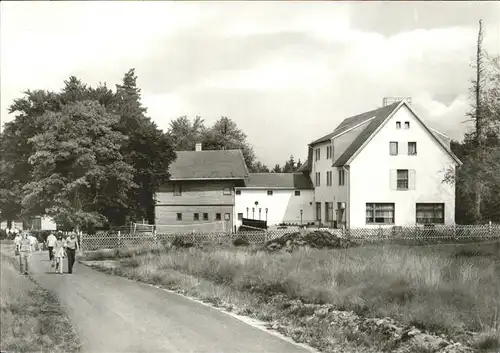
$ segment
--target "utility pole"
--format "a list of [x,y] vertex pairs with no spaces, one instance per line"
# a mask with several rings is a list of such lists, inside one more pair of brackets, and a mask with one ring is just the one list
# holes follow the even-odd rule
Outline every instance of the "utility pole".
[[[475,142],[477,149],[477,155],[480,167],[482,167],[483,161],[483,130],[484,126],[481,96],[482,90],[482,84],[484,68],[483,67],[483,60],[484,56],[482,48],[483,36],[483,24],[482,20],[479,20],[479,27],[477,43],[476,66],[476,80],[474,89],[475,99],[475,110],[474,114],[476,131]],[[481,178],[477,178],[475,188],[475,214],[476,222],[481,222],[481,204],[482,198],[481,191]]]

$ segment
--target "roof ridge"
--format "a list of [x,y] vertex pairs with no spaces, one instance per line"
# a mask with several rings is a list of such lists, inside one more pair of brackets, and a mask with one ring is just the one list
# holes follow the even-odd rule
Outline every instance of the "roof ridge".
[[389,110],[388,116],[402,101],[398,101],[388,105],[380,107],[351,116],[344,119],[337,126],[333,131],[313,141],[309,145],[317,144],[318,143],[324,142],[337,134],[340,129],[349,125],[349,121],[350,122],[366,114],[366,119],[361,120],[356,123],[356,125],[361,125],[376,117],[376,116],[380,111],[385,109]]

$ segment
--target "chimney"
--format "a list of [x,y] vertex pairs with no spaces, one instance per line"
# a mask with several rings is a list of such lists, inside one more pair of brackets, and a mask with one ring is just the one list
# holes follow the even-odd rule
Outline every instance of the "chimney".
[[195,151],[202,151],[202,144],[200,143],[196,143],[195,147]]
[[384,97],[382,106],[386,106],[406,99],[407,103],[411,104],[411,97]]

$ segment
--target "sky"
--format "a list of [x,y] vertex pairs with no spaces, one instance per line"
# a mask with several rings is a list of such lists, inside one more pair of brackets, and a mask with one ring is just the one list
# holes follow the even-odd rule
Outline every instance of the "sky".
[[166,132],[172,119],[185,115],[192,118],[200,114],[209,126],[223,115],[231,118],[245,132],[259,159],[267,165],[283,164],[291,154],[304,162],[309,142],[331,132],[343,119],[381,106],[384,96],[410,96],[416,110],[427,123],[453,138],[461,140],[469,125],[463,122],[469,106],[469,82],[475,72],[470,66],[474,58],[479,18],[484,20],[484,48],[494,55],[500,54],[500,2],[297,2],[162,2],[158,1],[124,2],[0,1],[0,36],[1,122],[14,119],[7,111],[9,105],[27,89],[59,90],[71,74],[92,86],[104,81],[113,88],[130,68],[135,68],[143,103],[148,109],[148,115]]

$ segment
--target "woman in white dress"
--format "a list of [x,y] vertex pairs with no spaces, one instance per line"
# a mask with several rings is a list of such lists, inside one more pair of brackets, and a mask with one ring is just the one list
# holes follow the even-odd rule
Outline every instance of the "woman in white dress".
[[59,234],[57,238],[58,238],[54,245],[54,251],[55,269],[55,273],[59,272],[61,275],[63,272],[63,260],[65,256],[65,246],[64,248],[65,242],[62,235],[63,234]]

